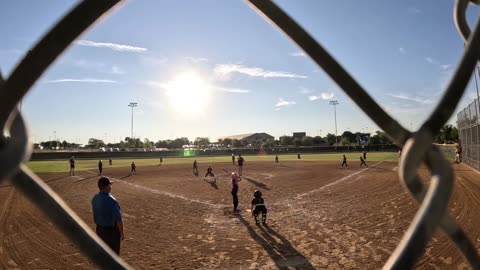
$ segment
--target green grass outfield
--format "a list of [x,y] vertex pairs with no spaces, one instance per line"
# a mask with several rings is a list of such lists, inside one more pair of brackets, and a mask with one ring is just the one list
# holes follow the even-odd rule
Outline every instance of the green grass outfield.
[[[27,162],[27,166],[36,173],[69,172],[69,160],[51,160],[49,161],[31,161]],[[221,162],[231,162],[231,156],[220,156],[210,157],[164,157],[162,166],[167,166],[170,164],[191,164],[196,159],[199,165]],[[280,163],[284,161],[333,161],[342,162],[342,153],[326,153],[324,154],[301,154],[301,160],[298,160],[296,154],[285,154],[279,155],[279,159]],[[147,165],[159,165],[159,158],[154,159],[148,158],[143,159],[139,158],[122,158],[120,159],[113,159],[113,167],[124,167],[129,169],[132,161],[139,167]],[[367,152],[367,162],[384,161],[389,161],[398,162],[398,152]],[[98,160],[86,159],[76,159],[75,168],[76,171],[87,170],[97,170]],[[269,161],[274,162],[274,155],[244,155],[244,158],[247,163],[251,161]],[[362,153],[358,152],[354,153],[347,153],[347,162],[359,162],[359,158]],[[102,161],[105,169],[109,167],[108,159]]]

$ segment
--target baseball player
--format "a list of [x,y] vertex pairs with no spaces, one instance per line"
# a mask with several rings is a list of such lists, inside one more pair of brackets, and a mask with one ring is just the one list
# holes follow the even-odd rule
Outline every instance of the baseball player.
[[131,167],[130,175],[133,173],[137,174],[136,173],[136,166],[134,162],[132,160]]
[[367,168],[368,166],[362,156],[360,156],[360,160],[361,164],[360,162],[360,167],[363,165],[365,165]]
[[211,166],[208,166],[206,176],[205,174],[205,178],[208,176],[215,177],[215,175],[213,174]]
[[243,169],[243,165],[245,161],[241,155],[240,153],[237,161],[239,169],[239,176],[242,176]]
[[267,209],[265,206],[261,191],[257,190],[255,190],[253,196],[254,194],[254,197],[251,203],[252,205],[251,210],[255,220],[255,224],[259,224],[259,214],[261,211],[262,215],[262,224],[265,224],[266,222]]
[[194,160],[193,165],[193,171],[194,175],[198,176],[198,171],[197,162],[198,161]]
[[75,161],[74,156],[71,156],[71,159],[69,160],[70,168],[70,176],[75,175],[74,173],[75,167]]
[[99,160],[98,164],[99,176],[103,175],[102,174],[103,168],[103,164],[102,160]]
[[345,155],[343,155],[343,161],[341,166],[343,169],[344,164],[346,167],[347,168],[348,168],[347,159]]
[[233,198],[233,214],[239,214],[240,212],[241,211],[237,209],[238,205],[238,195],[237,197],[238,189],[238,182],[242,180],[236,172],[232,172],[231,174],[232,182],[232,189],[231,193]]

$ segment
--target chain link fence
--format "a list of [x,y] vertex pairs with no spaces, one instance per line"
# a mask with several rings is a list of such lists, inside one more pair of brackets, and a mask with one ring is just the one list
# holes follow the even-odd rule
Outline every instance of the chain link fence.
[[[433,139],[452,114],[463,94],[480,55],[480,27],[478,21],[472,33],[465,19],[468,0],[457,0],[454,5],[454,19],[458,29],[466,43],[465,51],[440,101],[420,129],[413,133],[408,131],[383,110],[328,52],[288,15],[273,2],[268,0],[248,0],[248,4],[290,38],[310,56],[378,126],[384,130],[396,144],[403,147],[399,168],[399,177],[404,185],[421,205],[399,245],[384,265],[384,269],[410,269],[424,252],[427,245],[437,228],[441,228],[451,239],[474,269],[480,269],[480,260],[475,247],[463,231],[449,215],[447,206],[453,189],[454,181],[452,168],[437,146],[432,144]],[[113,253],[95,234],[65,203],[53,190],[23,164],[30,156],[31,146],[28,141],[27,129],[17,105],[21,99],[54,60],[83,32],[104,14],[118,4],[119,0],[85,0],[80,2],[53,27],[25,56],[9,77],[5,78],[0,74],[0,124],[4,132],[0,138],[0,182],[10,178],[14,186],[28,197],[77,245],[82,252],[103,269],[130,269],[129,265]],[[417,170],[421,164],[426,164],[432,175],[430,185],[425,188],[417,174]]]
[[461,154],[462,162],[466,163],[476,169],[480,170],[480,146],[479,135],[480,121],[479,117],[480,113],[479,100],[478,98],[463,110],[457,114],[457,124],[459,133],[459,137],[462,148],[462,156]]

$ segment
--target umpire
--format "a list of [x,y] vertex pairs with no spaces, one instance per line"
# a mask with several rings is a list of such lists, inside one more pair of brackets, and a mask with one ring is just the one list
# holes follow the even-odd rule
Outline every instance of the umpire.
[[111,190],[111,185],[112,183],[108,177],[101,177],[98,181],[99,192],[92,199],[92,205],[94,221],[96,225],[96,233],[113,251],[120,255],[120,243],[124,238],[124,234],[122,216],[120,210],[120,206],[114,197],[110,194]]

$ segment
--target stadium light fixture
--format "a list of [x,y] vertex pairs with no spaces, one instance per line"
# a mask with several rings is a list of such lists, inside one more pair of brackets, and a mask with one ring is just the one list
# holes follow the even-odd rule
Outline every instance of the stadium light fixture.
[[132,108],[131,121],[131,137],[133,140],[133,111],[134,107],[137,107],[138,105],[138,103],[136,102],[130,102],[130,104],[128,106]]
[[337,141],[337,128],[336,111],[336,105],[337,105],[340,103],[336,100],[331,100],[330,103],[331,106],[332,104],[334,108],[334,112],[335,126],[335,144],[336,146],[338,142]]

